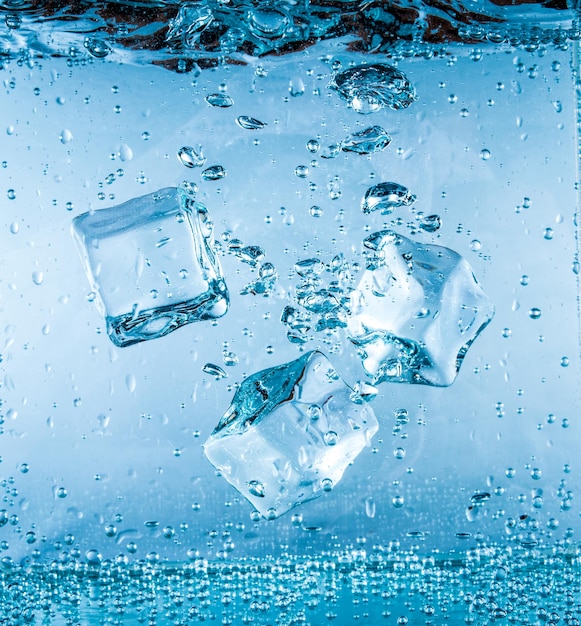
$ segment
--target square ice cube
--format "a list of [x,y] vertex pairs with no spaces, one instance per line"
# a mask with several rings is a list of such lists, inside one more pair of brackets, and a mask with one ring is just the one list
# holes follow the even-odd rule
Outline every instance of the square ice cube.
[[341,479],[346,468],[370,441],[378,426],[373,410],[361,400],[355,403],[353,391],[340,377],[325,356],[316,350],[294,361],[253,374],[242,382],[229,408],[205,444],[205,454],[210,461],[233,486],[252,503],[265,518],[274,519],[294,507],[332,489]]
[[457,253],[445,247],[414,242],[392,231],[387,230],[374,233],[364,241],[368,256],[367,268],[350,298],[351,315],[348,325],[349,338],[356,345],[365,370],[376,383],[383,381],[417,383],[435,386],[450,386],[455,379],[468,348],[493,317],[494,307],[478,283],[467,261]]
[[225,314],[228,308],[228,293],[220,266],[212,248],[212,225],[206,208],[178,188],[165,188],[151,194],[134,199],[115,207],[85,213],[73,219],[73,232],[101,313],[106,319],[107,331],[112,342],[121,347],[163,336],[187,323],[217,318]]

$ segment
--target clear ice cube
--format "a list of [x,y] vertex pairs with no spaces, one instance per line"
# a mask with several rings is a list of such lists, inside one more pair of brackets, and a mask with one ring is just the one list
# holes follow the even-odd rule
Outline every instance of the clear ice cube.
[[369,236],[364,243],[367,249],[367,267],[357,287],[352,293],[350,299],[351,316],[348,323],[348,331],[351,341],[356,345],[365,370],[375,384],[383,381],[417,383],[435,386],[449,386],[454,382],[468,348],[493,317],[494,307],[476,280],[468,262],[456,252],[444,247],[412,241],[388,229]]
[[352,400],[354,392],[340,377],[322,352],[311,351],[297,360],[253,374],[242,382],[229,408],[205,444],[205,454],[210,461],[233,486],[252,503],[265,518],[272,519],[306,501],[316,498],[339,482],[346,468],[370,441],[378,426],[373,410],[365,403],[357,403]]
[[73,219],[73,231],[93,290],[97,295],[97,304],[106,321],[108,335],[114,344],[121,347],[163,336],[188,323],[221,317],[228,309],[228,293],[221,269],[212,249],[212,225],[206,208],[178,188],[165,188],[154,193],[134,199],[115,207],[85,213]]

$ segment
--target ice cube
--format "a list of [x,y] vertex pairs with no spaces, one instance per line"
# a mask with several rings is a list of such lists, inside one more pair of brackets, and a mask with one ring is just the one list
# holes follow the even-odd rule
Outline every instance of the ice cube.
[[73,231],[93,290],[98,295],[97,304],[106,321],[108,334],[114,344],[121,347],[163,336],[187,323],[217,318],[225,314],[228,308],[228,293],[221,269],[212,249],[212,225],[206,208],[178,188],[165,188],[154,193],[134,199],[115,207],[82,214],[73,220]]
[[229,408],[205,444],[205,454],[210,461],[233,486],[252,503],[264,517],[271,519],[306,501],[316,498],[339,482],[346,468],[370,441],[378,426],[373,410],[365,403],[352,402],[353,391],[340,377],[326,357],[320,351],[311,351],[297,360],[253,374],[242,382]]
[[454,382],[468,348],[494,316],[493,305],[476,280],[467,261],[457,253],[445,247],[411,241],[393,231],[385,230],[373,234],[364,241],[368,255],[367,268],[350,298],[351,316],[348,323],[348,331],[351,341],[356,345],[365,370],[376,384],[383,381],[417,383],[435,386],[449,386]]

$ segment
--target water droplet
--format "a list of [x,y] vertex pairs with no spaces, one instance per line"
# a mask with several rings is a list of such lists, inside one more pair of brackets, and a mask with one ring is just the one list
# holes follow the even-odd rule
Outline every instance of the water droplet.
[[534,480],[539,480],[542,476],[542,471],[538,468],[533,468],[531,471],[531,478]]
[[307,410],[307,414],[311,421],[315,421],[319,420],[322,414],[322,410],[321,407],[315,404],[311,404]]
[[470,249],[475,252],[481,251],[482,245],[480,241],[475,239],[470,242]]
[[363,155],[367,155],[384,150],[391,142],[391,138],[387,132],[380,126],[372,126],[356,133],[351,134],[346,137],[341,144],[341,149],[346,152],[351,152]]
[[318,218],[322,216],[323,214],[323,210],[320,206],[314,205],[310,207],[309,212],[312,217]]
[[320,148],[320,143],[316,139],[312,139],[307,142],[306,147],[309,152],[314,153],[318,152]]
[[328,159],[332,159],[336,157],[340,154],[341,150],[341,143],[333,144],[324,147],[321,153],[321,158]]
[[233,106],[234,102],[232,98],[228,95],[223,93],[214,93],[209,95],[205,98],[206,102],[212,106],[222,108],[227,108]]
[[8,199],[13,200],[16,198],[16,194],[14,189],[8,189],[7,191],[7,195]]
[[44,276],[42,271],[36,271],[32,273],[32,279],[34,284],[36,285],[40,285],[43,283],[44,277]]
[[299,97],[304,95],[305,90],[305,86],[303,81],[300,77],[296,77],[291,79],[289,83],[289,92],[292,97]]
[[552,228],[548,227],[549,228],[545,228],[543,235],[545,240],[552,240],[554,235],[554,232]]
[[327,446],[335,446],[338,440],[338,436],[336,432],[331,430],[330,430],[325,433],[323,438],[324,442]]
[[393,453],[395,458],[400,460],[404,458],[406,454],[405,448],[399,447],[395,449],[394,449]]
[[91,549],[86,552],[85,556],[87,561],[89,565],[96,566],[100,565],[102,560],[102,555],[95,549]]
[[11,234],[17,234],[19,231],[19,226],[18,222],[12,222],[10,225],[10,230]]
[[309,173],[309,167],[305,165],[299,165],[295,168],[294,172],[296,176],[300,178],[304,178],[308,177]]
[[392,498],[392,504],[395,508],[399,508],[403,507],[404,503],[404,497],[399,495],[397,495]]
[[208,181],[212,181],[219,180],[225,177],[227,173],[224,167],[220,165],[216,165],[209,167],[202,171],[201,175],[204,180]]
[[239,363],[239,359],[237,355],[233,352],[225,352],[223,355],[223,361],[226,366],[232,367],[238,364]]
[[402,185],[392,182],[383,182],[369,188],[366,192],[361,202],[361,209],[364,213],[368,213],[379,210],[383,214],[391,214],[397,207],[410,205],[416,200],[416,196],[410,193],[408,189]]
[[569,366],[569,362],[570,362],[568,357],[565,356],[561,358],[560,365],[565,368]]
[[202,148],[199,144],[198,148],[194,148],[190,146],[185,146],[179,149],[177,154],[178,158],[183,165],[189,168],[200,167],[204,165],[206,161],[206,159],[203,154]]
[[240,116],[236,118],[236,123],[242,128],[248,130],[257,130],[262,129],[267,126],[267,124],[249,116]]
[[328,492],[332,491],[334,484],[331,478],[325,478],[321,481],[321,485],[323,489],[323,491]]
[[67,490],[63,487],[59,487],[56,491],[56,497],[63,499],[67,497]]
[[67,144],[71,142],[73,138],[72,132],[71,131],[67,129],[63,129],[59,135],[59,139],[62,144]]
[[530,318],[534,320],[540,319],[541,315],[541,311],[538,307],[534,307],[530,309],[529,314]]
[[214,376],[216,380],[222,379],[228,376],[226,372],[219,366],[212,363],[206,363],[201,370],[205,373]]
[[130,161],[133,159],[133,152],[131,148],[126,144],[122,144],[119,149],[119,157],[123,162]]
[[274,8],[266,8],[258,8],[251,10],[248,15],[248,26],[252,34],[260,38],[271,39],[276,39],[282,37],[290,24],[290,18],[283,12]]
[[358,113],[365,114],[376,112],[385,107],[395,110],[408,107],[415,99],[415,92],[409,80],[402,72],[391,66],[377,63],[379,64],[362,65],[346,70],[335,75],[329,86],[338,93],[341,98],[345,100],[352,109]]
[[91,38],[87,37],[84,42],[84,46],[87,50],[93,57],[101,59],[106,57],[112,51],[109,47],[105,42],[100,39],[96,38]]
[[257,480],[250,480],[247,484],[250,494],[260,498],[265,498],[265,488],[263,483]]
[[375,518],[376,512],[376,503],[373,497],[367,497],[365,500],[365,512],[367,517],[371,519]]
[[[276,519],[277,515],[276,509],[271,507],[266,512],[266,519],[270,521]],[[260,516],[258,513],[258,520]]]
[[490,158],[491,154],[489,150],[485,148],[480,151],[480,156],[482,160],[487,160]]
[[431,233],[435,232],[440,229],[442,224],[442,220],[440,216],[436,214],[431,214],[420,219],[419,226],[422,230],[426,232]]
[[128,374],[125,379],[126,387],[129,393],[134,393],[136,388],[136,377],[132,374]]

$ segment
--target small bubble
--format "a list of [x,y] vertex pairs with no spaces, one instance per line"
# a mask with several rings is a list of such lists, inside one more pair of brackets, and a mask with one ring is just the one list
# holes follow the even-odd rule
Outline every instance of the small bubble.
[[516,470],[514,468],[510,467],[505,471],[505,475],[510,479],[514,478],[516,474]]
[[475,239],[470,242],[470,249],[475,252],[477,252],[482,249],[482,245],[480,241]]
[[538,307],[534,307],[530,309],[529,314],[530,318],[534,320],[540,319],[541,315],[541,311]]
[[203,166],[206,161],[206,159],[203,154],[202,147],[194,148],[190,146],[185,146],[180,148],[177,155],[181,163],[185,166],[189,168],[199,167]]
[[545,228],[543,235],[545,240],[552,240],[554,235],[554,232],[552,228],[548,227],[549,228]]
[[405,448],[399,447],[395,449],[394,449],[393,453],[395,458],[400,460],[404,458],[406,454]]
[[148,141],[150,138],[150,133],[147,131],[143,131],[141,135],[141,137],[144,141]]
[[67,144],[71,142],[73,138],[71,131],[67,129],[63,129],[59,135],[59,139],[62,144]]
[[323,491],[328,492],[332,491],[332,490],[334,486],[332,479],[328,478],[326,478],[321,481],[321,485],[323,489]]
[[309,212],[312,217],[318,218],[322,216],[323,214],[323,210],[319,205],[314,205],[310,207]]
[[564,368],[569,366],[569,358],[565,356],[564,355],[561,359],[560,363],[561,367],[565,367]]
[[308,166],[304,165],[300,165],[295,168],[294,172],[297,177],[302,178],[306,178],[309,174],[309,170]]
[[480,151],[480,156],[482,160],[487,160],[490,158],[491,154],[489,150],[485,148]]
[[16,194],[14,189],[8,189],[7,192],[7,196],[9,200],[13,200],[16,198]]
[[236,120],[237,125],[244,129],[249,130],[258,130],[262,129],[268,125],[261,121],[249,116],[238,116]]
[[40,285],[43,283],[44,277],[43,272],[39,271],[35,271],[32,275],[32,279],[34,284],[36,285]]
[[67,490],[63,487],[59,487],[56,491],[56,496],[61,499],[63,499],[67,497]]
[[232,98],[226,94],[222,93],[215,93],[207,96],[205,99],[208,104],[215,107],[222,108],[227,108],[233,106],[234,102]]
[[224,167],[220,165],[216,165],[209,167],[202,171],[201,175],[204,180],[209,181],[213,181],[221,179],[225,177],[227,173]]
[[324,443],[328,446],[335,446],[338,440],[338,436],[336,432],[331,430],[328,430],[324,435],[323,440],[324,438]]
[[512,334],[512,330],[509,328],[504,328],[502,332],[502,336],[505,338],[509,338]]
[[403,496],[397,495],[392,498],[392,504],[395,508],[399,508],[403,507],[404,503],[404,499]]
[[538,468],[533,468],[531,471],[531,478],[534,480],[538,480],[540,479],[542,475],[542,471]]
[[320,143],[316,139],[312,139],[307,142],[306,147],[308,151],[312,153],[316,153],[320,148]]
[[522,275],[520,280],[520,284],[524,286],[527,286],[529,283],[529,279],[528,275]]

